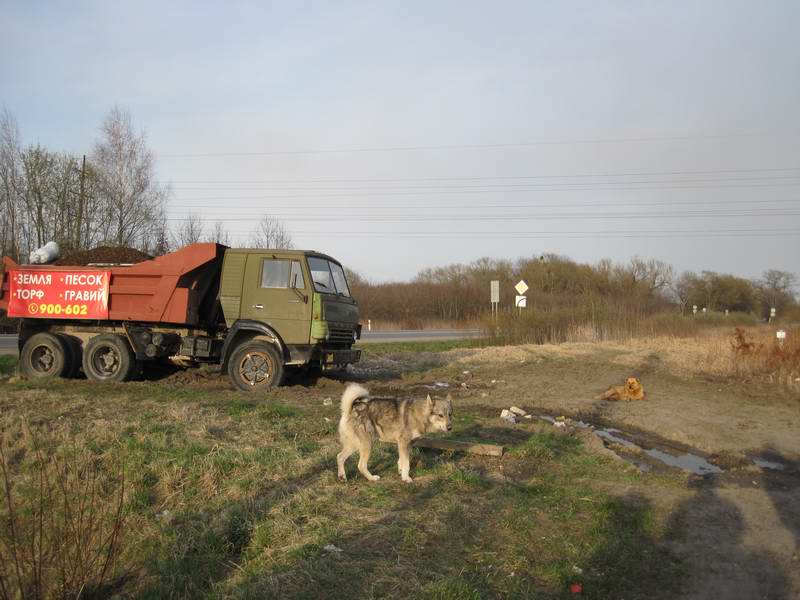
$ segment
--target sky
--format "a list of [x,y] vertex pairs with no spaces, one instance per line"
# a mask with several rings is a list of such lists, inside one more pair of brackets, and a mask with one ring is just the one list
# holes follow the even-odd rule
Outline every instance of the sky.
[[221,219],[237,244],[245,243],[257,220],[267,213],[284,221],[297,246],[325,251],[374,282],[409,279],[422,268],[491,257],[513,259],[555,252],[581,262],[626,261],[635,255],[668,261],[679,271],[707,269],[755,278],[770,267],[800,273],[800,49],[797,39],[800,5],[797,1],[549,2],[147,2],[0,2],[0,103],[17,118],[24,142],[79,154],[90,153],[103,117],[114,104],[128,110],[156,155],[159,180],[173,189],[167,213],[175,226],[191,212],[210,225]]

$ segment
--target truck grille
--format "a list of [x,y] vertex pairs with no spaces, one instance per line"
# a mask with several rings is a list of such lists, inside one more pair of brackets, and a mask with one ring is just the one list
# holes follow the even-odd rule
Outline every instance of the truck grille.
[[353,329],[351,328],[331,326],[329,328],[329,341],[333,342],[342,343],[353,343]]

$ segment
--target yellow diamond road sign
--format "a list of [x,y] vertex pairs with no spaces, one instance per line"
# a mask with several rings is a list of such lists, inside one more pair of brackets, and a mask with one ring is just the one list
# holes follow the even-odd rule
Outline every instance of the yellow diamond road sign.
[[515,288],[518,294],[522,295],[526,294],[525,293],[529,288],[525,281],[524,280],[520,280],[515,286]]

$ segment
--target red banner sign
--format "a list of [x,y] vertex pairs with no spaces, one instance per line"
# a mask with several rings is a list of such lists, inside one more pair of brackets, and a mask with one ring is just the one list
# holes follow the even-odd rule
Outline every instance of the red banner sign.
[[10,270],[9,275],[10,287],[8,313],[9,317],[61,319],[108,319],[108,298],[110,271],[53,271],[31,270]]

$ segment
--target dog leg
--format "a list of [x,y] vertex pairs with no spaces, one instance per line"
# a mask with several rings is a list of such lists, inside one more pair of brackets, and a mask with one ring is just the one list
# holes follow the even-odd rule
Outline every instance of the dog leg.
[[401,477],[404,482],[410,483],[414,480],[409,476],[410,466],[410,444],[406,441],[400,441],[398,444],[398,454],[399,456],[398,465]]
[[367,443],[362,443],[359,448],[359,456],[358,469],[364,477],[370,481],[378,481],[381,476],[370,474],[368,467],[368,462],[371,451],[371,444]]
[[351,446],[343,446],[342,451],[337,455],[338,477],[339,481],[346,481],[347,479],[345,471],[345,463],[350,456],[352,455],[356,448]]

